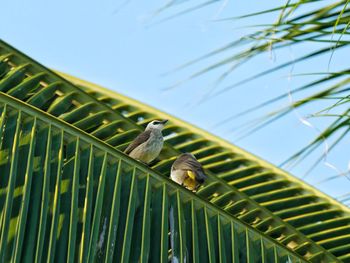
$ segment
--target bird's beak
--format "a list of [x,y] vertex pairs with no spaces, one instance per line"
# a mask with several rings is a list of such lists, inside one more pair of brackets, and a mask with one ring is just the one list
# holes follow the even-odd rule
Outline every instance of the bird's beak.
[[162,124],[164,125],[168,122],[167,118],[166,120],[161,121]]

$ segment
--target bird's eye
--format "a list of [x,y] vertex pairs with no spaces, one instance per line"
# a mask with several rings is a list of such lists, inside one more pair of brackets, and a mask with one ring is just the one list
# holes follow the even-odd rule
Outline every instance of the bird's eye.
[[154,121],[153,124],[156,125],[160,124],[160,122],[158,121]]

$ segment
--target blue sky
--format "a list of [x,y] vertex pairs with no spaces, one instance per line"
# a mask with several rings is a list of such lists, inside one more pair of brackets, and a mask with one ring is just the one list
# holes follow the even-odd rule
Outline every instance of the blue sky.
[[[252,29],[242,28],[243,25],[273,22],[276,17],[270,15],[245,21],[219,22],[213,20],[261,10],[278,5],[279,1],[275,0],[265,1],[224,1],[181,17],[159,24],[154,23],[178,10],[176,7],[154,18],[151,14],[165,2],[163,1],[129,1],[120,9],[124,2],[114,0],[90,1],[49,1],[39,0],[25,1],[13,0],[2,3],[0,37],[7,42],[46,66],[101,85],[144,102],[214,133],[275,164],[280,163],[311,140],[318,133],[317,128],[311,128],[301,122],[300,117],[317,109],[311,108],[296,112],[257,133],[237,142],[238,135],[232,130],[248,119],[233,120],[218,127],[215,124],[234,114],[257,104],[303,83],[306,77],[287,79],[291,67],[254,81],[199,104],[200,99],[211,88],[220,71],[213,71],[199,78],[169,90],[164,89],[217,60],[211,59],[181,71],[171,71],[177,67],[214,49],[239,38]],[[223,86],[228,85],[267,68],[296,57],[307,50],[311,50],[311,46],[303,46],[274,53],[275,59],[271,59],[269,54],[261,56],[229,76]],[[340,170],[347,170],[348,162],[348,141],[344,141],[341,147],[328,156],[328,162]],[[334,196],[342,195],[348,191],[349,182],[343,177],[325,184],[317,185],[320,189]],[[328,58],[319,58],[306,65],[296,65],[292,72],[301,73],[316,71],[326,71]],[[313,184],[337,173],[334,169],[323,163],[306,178],[309,183]],[[332,59],[332,69],[345,65],[341,52],[337,52]],[[306,162],[291,171],[297,176],[301,177],[310,163]],[[289,101],[285,99],[270,109],[288,105]],[[268,112],[260,111],[248,117],[253,118]],[[325,122],[312,123],[316,127],[323,127]],[[227,52],[217,58],[224,58],[233,53]],[[318,155],[324,151],[324,147],[318,151]]]

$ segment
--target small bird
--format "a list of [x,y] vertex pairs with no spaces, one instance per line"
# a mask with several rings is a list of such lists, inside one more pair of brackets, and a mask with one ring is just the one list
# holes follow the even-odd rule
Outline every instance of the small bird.
[[137,136],[125,150],[124,153],[128,154],[131,157],[144,163],[148,164],[157,158],[161,151],[163,146],[163,139],[162,130],[167,122],[168,120],[159,121],[157,120],[152,120],[147,126],[144,132],[143,132]]
[[196,191],[201,184],[203,184],[207,176],[205,174],[203,170],[202,166],[197,160],[193,154],[189,153],[183,153],[176,159],[171,168],[171,174],[170,176],[172,180],[181,185],[192,191]]

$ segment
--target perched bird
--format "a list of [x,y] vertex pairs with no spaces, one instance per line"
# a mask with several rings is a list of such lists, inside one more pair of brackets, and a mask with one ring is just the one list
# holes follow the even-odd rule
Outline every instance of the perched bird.
[[155,120],[148,123],[148,124],[144,132],[143,132],[136,137],[126,149],[124,152],[134,159],[138,160],[147,164],[151,162],[157,158],[161,151],[163,146],[163,139],[162,130],[168,120],[159,121]]
[[189,153],[183,153],[176,159],[171,168],[171,179],[177,183],[183,186],[192,191],[195,191],[205,181],[206,177],[201,164],[197,160],[193,154]]

